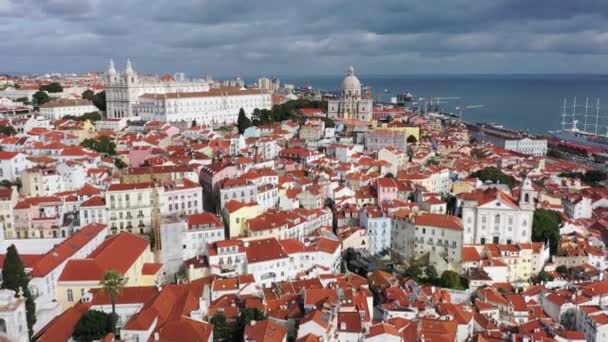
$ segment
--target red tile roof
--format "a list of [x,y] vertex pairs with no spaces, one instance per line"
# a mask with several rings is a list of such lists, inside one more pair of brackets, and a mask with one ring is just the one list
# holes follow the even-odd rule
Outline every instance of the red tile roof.
[[81,303],[79,302],[65,311],[60,315],[55,318],[42,329],[43,333],[36,341],[47,342],[66,341],[70,340],[76,326],[83,314],[87,312],[91,306],[91,303]]
[[457,230],[463,230],[463,227],[461,219],[455,216],[447,215],[436,214],[426,213],[421,214],[413,217],[412,220],[414,224],[419,225],[429,226]]
[[263,239],[248,241],[249,245],[246,249],[246,252],[248,263],[252,263],[266,261],[275,260],[283,258],[287,258],[287,255],[279,243],[276,238],[269,238],[267,239]]
[[85,259],[75,259],[69,260],[59,278],[59,281],[98,281],[102,279],[105,272],[109,270],[114,270],[122,274],[126,274],[128,270],[132,267],[137,260],[149,247],[149,240],[127,232],[121,232],[120,234],[112,236],[106,240]]
[[281,325],[271,320],[264,320],[258,322],[252,321],[250,325],[246,326],[244,332],[244,341],[261,342],[282,342],[286,337],[288,330]]
[[45,254],[32,266],[32,277],[43,277],[53,270],[73,255],[101,233],[107,226],[103,224],[93,223],[82,228]]

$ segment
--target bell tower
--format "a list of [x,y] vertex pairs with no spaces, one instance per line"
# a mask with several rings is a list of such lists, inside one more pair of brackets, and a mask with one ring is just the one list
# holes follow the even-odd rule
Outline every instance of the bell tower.
[[524,179],[520,188],[520,193],[519,204],[520,208],[530,210],[534,210],[535,206],[536,192],[534,189],[532,182],[527,175]]

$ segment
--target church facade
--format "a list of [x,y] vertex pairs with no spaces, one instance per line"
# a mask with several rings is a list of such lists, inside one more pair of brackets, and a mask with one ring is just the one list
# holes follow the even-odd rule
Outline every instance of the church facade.
[[348,69],[347,74],[342,83],[342,90],[339,97],[328,101],[328,117],[332,119],[353,119],[365,121],[372,121],[373,105],[373,101],[370,95],[362,92],[362,88],[361,83],[355,74],[354,68],[352,66]]
[[218,125],[228,124],[236,121],[241,107],[248,116],[256,109],[271,109],[272,105],[271,93],[260,90],[237,87],[216,86],[207,80],[179,81],[169,74],[159,77],[137,75],[128,59],[124,73],[117,72],[114,63],[110,60],[110,65],[106,74],[106,110],[109,118],[126,118],[133,117],[145,120],[156,120],[168,122],[184,121],[189,122],[195,121],[197,124]]

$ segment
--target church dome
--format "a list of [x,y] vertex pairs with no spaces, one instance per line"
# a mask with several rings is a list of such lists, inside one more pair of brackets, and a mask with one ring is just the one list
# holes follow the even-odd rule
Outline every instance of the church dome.
[[344,79],[342,83],[342,88],[345,92],[349,90],[354,91],[352,92],[356,91],[359,95],[361,91],[361,84],[358,78],[355,76],[354,69],[351,65],[348,70],[347,75]]

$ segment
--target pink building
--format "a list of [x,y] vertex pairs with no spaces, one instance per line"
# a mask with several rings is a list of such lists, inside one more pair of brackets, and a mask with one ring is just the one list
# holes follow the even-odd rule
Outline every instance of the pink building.
[[142,165],[147,159],[151,157],[152,153],[152,148],[148,146],[133,146],[129,151],[129,167],[138,167]]
[[377,192],[377,203],[382,203],[385,201],[392,201],[398,199],[398,186],[396,181],[392,178],[378,178],[376,186]]

